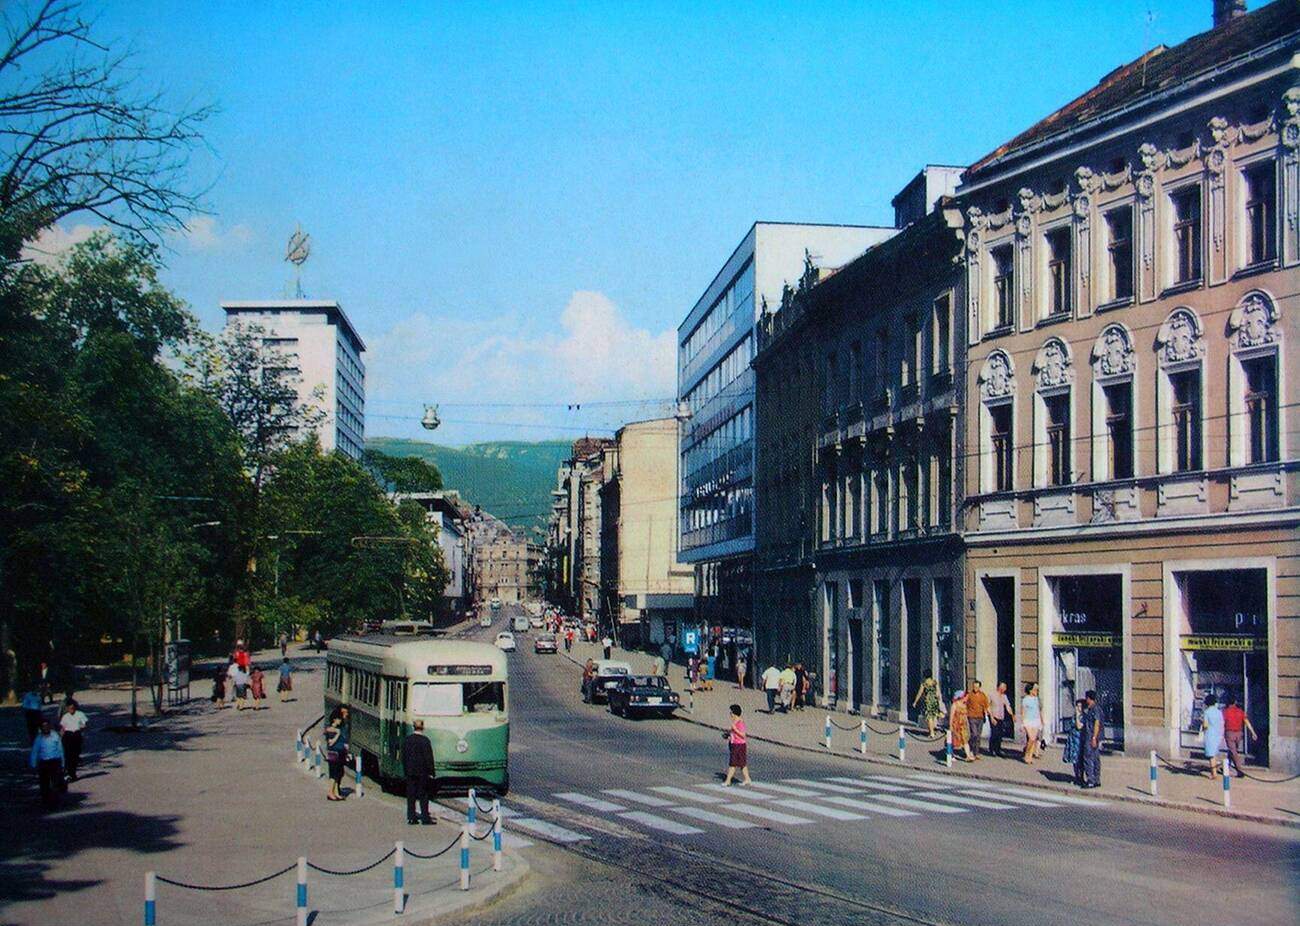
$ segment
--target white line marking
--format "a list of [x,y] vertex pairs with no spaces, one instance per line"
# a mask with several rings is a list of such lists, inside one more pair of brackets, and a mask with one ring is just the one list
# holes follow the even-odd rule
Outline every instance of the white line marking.
[[776,811],[767,806],[746,804],[725,804],[725,809],[746,814],[777,823],[792,825],[812,823],[811,820]]
[[902,792],[906,792],[911,789],[902,786],[858,779],[854,779],[845,777],[837,777],[831,780],[854,784],[859,790],[869,790],[873,789],[881,791]]
[[507,831],[502,833],[502,843],[504,848],[525,848],[534,845],[532,841],[516,835]]
[[652,807],[673,807],[673,802],[661,798],[640,794],[634,791],[619,789],[605,789],[604,793],[630,801]]
[[917,816],[918,814],[913,811],[898,808],[863,799],[834,796],[828,796],[825,800],[830,803],[894,817],[904,817]]
[[[922,784],[914,779],[884,775],[871,775],[866,778],[865,783],[871,785],[877,781],[900,785],[904,785],[910,787],[916,787]],[[926,787],[936,787],[932,784],[927,784]]]
[[782,799],[775,802],[780,806],[842,821],[865,819],[862,815],[830,807],[825,807],[812,802],[796,799]]
[[533,818],[517,818],[512,822],[512,826],[557,842],[568,843],[587,840],[592,837],[575,832],[547,821]]
[[[520,816],[519,812],[502,804],[501,809],[502,817],[508,819]],[[451,802],[467,807],[469,802],[467,798],[454,798]],[[490,809],[486,811],[479,810],[479,815],[490,814]]]
[[999,786],[999,796],[1007,796],[1009,800],[1013,794],[1038,800],[1046,800],[1058,803],[1078,806],[1097,807],[1106,806],[1106,802],[1098,800],[1078,797],[1053,791],[1049,792],[1020,787]]
[[554,797],[601,812],[617,812],[627,810],[621,805],[576,792],[560,792],[553,794]]
[[676,812],[700,821],[713,823],[727,828],[736,829],[752,828],[758,825],[746,820],[741,820],[694,807],[677,807],[672,809]]
[[653,828],[679,835],[700,834],[702,830],[664,818],[648,812],[640,811],[630,811],[617,814],[621,819],[632,820]]
[[965,809],[947,805],[937,804],[931,801],[923,801],[890,794],[879,795],[878,799],[903,806],[927,812],[950,813],[966,813]]
[[[997,799],[1020,806],[1029,806],[1049,808],[1059,808],[1065,805],[1044,799],[1038,799],[1014,795],[1010,795],[999,793]],[[968,789],[962,789],[962,793],[978,797],[984,797],[987,792],[969,787]]]
[[701,788],[727,795],[732,798],[760,801],[771,800],[774,795],[753,790],[751,786],[743,786],[739,785],[727,786],[715,783],[699,785]]
[[965,805],[999,810],[1010,809],[1017,809],[1015,804],[1003,803],[980,796],[961,795],[943,791],[917,791],[916,796]]
[[956,775],[943,776],[930,773],[919,772],[907,777],[911,779],[932,783],[936,786],[952,787],[956,787],[971,783],[967,779],[963,779]]
[[793,787],[786,785],[775,784],[764,782],[755,782],[752,786],[764,790],[771,791],[780,795],[784,795],[798,797],[821,797],[824,793],[806,788]]
[[809,787],[819,789],[824,792],[831,792],[848,795],[849,794],[860,794],[860,789],[843,785],[829,784],[811,779],[797,778],[784,778],[783,782],[799,785],[805,785]]
[[674,797],[699,803],[712,804],[725,804],[725,799],[720,796],[703,794],[682,788],[670,786],[653,786],[651,790]]

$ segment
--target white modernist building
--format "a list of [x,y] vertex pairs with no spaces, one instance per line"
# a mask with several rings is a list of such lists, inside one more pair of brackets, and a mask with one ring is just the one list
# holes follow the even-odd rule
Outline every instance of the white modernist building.
[[337,450],[356,459],[361,457],[364,446],[365,370],[361,356],[366,347],[339,304],[335,301],[295,299],[272,301],[234,301],[222,303],[227,327],[238,324],[255,325],[265,330],[264,340],[297,365],[289,371],[298,376],[299,401],[321,406],[326,414],[317,429],[322,451]]

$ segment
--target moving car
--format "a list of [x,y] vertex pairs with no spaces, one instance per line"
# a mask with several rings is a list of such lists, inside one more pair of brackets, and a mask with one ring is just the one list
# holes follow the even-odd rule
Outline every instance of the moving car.
[[479,619],[479,625],[482,627],[490,627],[492,624],[492,617],[490,612],[484,611]]
[[606,690],[610,711],[621,716],[634,717],[645,714],[654,714],[660,716],[671,716],[679,703],[679,696],[671,690],[668,680],[665,676],[645,676],[627,675],[618,680],[615,685]]
[[539,616],[531,616],[529,619],[529,626],[533,629],[541,629],[544,624],[543,618]]
[[526,632],[529,628],[529,621],[526,615],[520,614],[516,614],[512,619],[512,630],[519,632]]
[[630,665],[626,662],[611,660],[597,660],[595,664],[595,672],[589,686],[585,686],[583,692],[583,700],[588,703],[594,703],[607,698],[608,690],[616,686],[622,678],[632,674]]
[[512,652],[516,651],[516,644],[514,636],[510,631],[502,631],[495,637],[495,644],[497,648],[505,652]]
[[557,639],[554,633],[542,633],[535,638],[534,645],[534,653],[556,653],[558,649]]

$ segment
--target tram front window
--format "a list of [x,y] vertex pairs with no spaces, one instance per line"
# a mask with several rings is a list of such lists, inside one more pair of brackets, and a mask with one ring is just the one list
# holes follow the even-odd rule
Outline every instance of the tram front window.
[[505,710],[505,701],[504,684],[500,682],[486,682],[482,683],[464,683],[464,707],[467,712],[476,713],[488,713]]
[[458,683],[431,683],[419,682],[411,685],[411,696],[408,709],[411,714],[419,716],[460,716],[463,712],[463,698],[462,685]]

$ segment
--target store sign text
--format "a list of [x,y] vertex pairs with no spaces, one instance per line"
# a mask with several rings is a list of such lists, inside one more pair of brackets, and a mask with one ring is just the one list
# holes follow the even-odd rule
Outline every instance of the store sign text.
[[1099,648],[1113,648],[1121,645],[1119,634],[1096,632],[1056,632],[1052,634],[1052,645],[1059,647]]
[[1252,636],[1238,635],[1185,635],[1180,637],[1180,649],[1186,651],[1200,651],[1250,652],[1267,649],[1265,639]]

